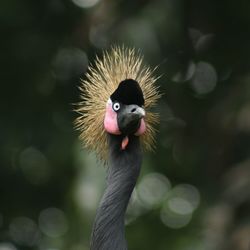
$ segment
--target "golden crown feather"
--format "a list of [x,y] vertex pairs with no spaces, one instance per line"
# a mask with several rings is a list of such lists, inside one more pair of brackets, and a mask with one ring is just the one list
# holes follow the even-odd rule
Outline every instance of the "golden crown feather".
[[142,90],[145,101],[145,106],[146,114],[145,118],[146,128],[146,132],[142,135],[140,137],[142,148],[146,150],[153,150],[155,143],[155,126],[159,121],[159,115],[150,111],[150,110],[157,102],[161,95],[155,83],[158,78],[154,76],[155,67],[154,70],[143,64],[143,58],[139,52],[134,49],[115,46],[109,51],[104,51],[102,57],[96,57],[95,63],[89,66],[87,71],[85,80],[81,80],[80,93],[81,100],[77,105],[76,111],[77,111],[79,115],[75,122],[76,129],[80,131],[79,139],[83,142],[83,146],[88,149],[95,152],[100,159],[106,161],[108,149],[107,133],[104,129],[103,123],[106,109],[106,104],[111,95],[117,88],[120,82],[126,79],[132,79],[138,82]]

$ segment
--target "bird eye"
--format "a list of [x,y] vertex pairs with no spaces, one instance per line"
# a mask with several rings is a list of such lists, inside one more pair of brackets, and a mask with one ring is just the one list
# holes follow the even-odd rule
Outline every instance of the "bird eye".
[[113,109],[114,111],[118,111],[120,108],[120,104],[117,102],[116,101],[113,105]]

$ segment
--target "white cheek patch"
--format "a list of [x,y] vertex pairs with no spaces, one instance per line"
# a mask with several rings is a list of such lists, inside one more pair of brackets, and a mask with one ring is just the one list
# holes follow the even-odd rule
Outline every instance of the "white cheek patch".
[[113,104],[110,98],[109,98],[106,104],[106,107]]

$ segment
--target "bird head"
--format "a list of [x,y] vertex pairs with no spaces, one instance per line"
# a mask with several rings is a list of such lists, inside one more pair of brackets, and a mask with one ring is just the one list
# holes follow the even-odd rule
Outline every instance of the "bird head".
[[94,66],[90,66],[86,75],[86,79],[80,88],[82,101],[78,105],[76,110],[80,115],[76,120],[76,128],[80,130],[80,138],[84,142],[84,146],[92,150],[96,151],[100,158],[105,160],[108,151],[107,134],[120,135],[125,139],[122,144],[121,149],[126,149],[128,141],[130,135],[140,136],[143,148],[152,150],[154,143],[155,125],[158,121],[158,115],[150,111],[150,108],[155,105],[160,96],[157,86],[155,84],[157,78],[152,75],[154,71],[142,64],[143,58],[132,49],[126,49],[123,47],[113,47],[110,52],[105,52],[101,59],[97,57]]
[[143,107],[144,103],[144,99],[142,91],[139,85],[135,80],[131,79],[126,79],[119,84],[117,89],[113,92],[108,101],[106,107],[106,111],[104,121],[104,128],[108,133],[117,135],[121,134],[125,136],[132,134],[140,135],[144,133],[146,129],[145,122],[143,118],[145,117],[145,111]]

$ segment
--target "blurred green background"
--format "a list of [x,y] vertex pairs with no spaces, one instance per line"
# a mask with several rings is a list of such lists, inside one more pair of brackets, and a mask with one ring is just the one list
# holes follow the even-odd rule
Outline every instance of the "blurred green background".
[[126,233],[130,250],[250,250],[250,10],[250,2],[245,0],[234,1],[196,0],[187,1],[181,0],[45,0],[41,1],[23,0],[1,0],[0,7],[1,46],[0,137],[1,144],[0,177],[0,250],[89,250],[89,239],[96,208],[105,186],[105,169],[96,161],[95,156],[82,149],[72,124],[77,115],[73,112],[73,104],[79,101],[79,79],[84,77],[88,64],[113,44],[124,44],[140,50],[148,64],[154,66],[159,65],[156,74],[163,75],[158,82],[163,96],[158,107],[161,117],[156,152],[145,154],[142,172],[126,217]]

